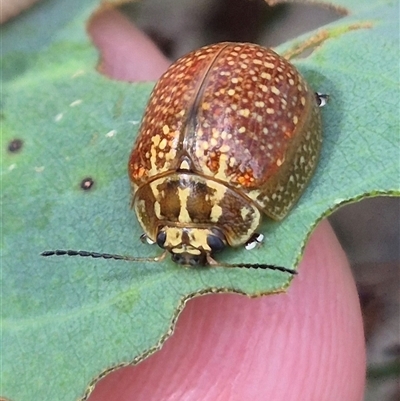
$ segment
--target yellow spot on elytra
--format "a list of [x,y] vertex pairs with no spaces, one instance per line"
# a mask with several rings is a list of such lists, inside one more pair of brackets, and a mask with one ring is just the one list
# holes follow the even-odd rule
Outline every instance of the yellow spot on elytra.
[[151,169],[150,173],[151,175],[156,173],[157,172],[158,172],[156,161],[157,159],[157,150],[161,139],[160,135],[156,134],[158,135],[155,135],[151,138],[153,145],[150,150],[150,157]]
[[271,92],[277,95],[281,94],[280,93],[280,90],[274,86],[271,87]]
[[229,152],[230,148],[231,147],[226,144],[224,144],[220,147],[220,151],[223,153],[225,153]]
[[[217,174],[216,172],[215,177],[215,178],[223,180],[227,179],[226,178],[226,173],[228,166],[227,162],[229,157],[226,153],[224,153],[220,152],[219,158],[217,160],[214,166],[218,168]],[[216,156],[212,155],[212,159]]]
[[168,125],[164,125],[162,128],[162,130],[165,135],[169,134],[170,130],[169,126]]
[[267,68],[271,68],[271,69],[275,67],[276,66],[272,63],[266,62],[264,62],[264,66]]
[[154,135],[151,140],[152,140],[153,145],[156,147],[158,147],[159,144],[161,139],[160,135],[156,134],[158,135]]
[[159,149],[161,150],[165,149],[165,148],[167,144],[167,139],[165,138],[163,138],[160,143],[159,145]]
[[212,128],[212,134],[213,138],[219,138],[220,136],[220,131],[216,128]]
[[250,114],[250,110],[246,108],[247,109],[243,109],[239,110],[239,115],[246,117],[248,117]]

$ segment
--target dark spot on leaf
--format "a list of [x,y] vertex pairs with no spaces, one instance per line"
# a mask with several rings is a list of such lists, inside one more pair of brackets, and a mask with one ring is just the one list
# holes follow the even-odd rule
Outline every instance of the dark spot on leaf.
[[23,145],[23,141],[20,139],[14,139],[10,141],[8,145],[8,151],[12,153],[16,153],[16,152],[20,151]]
[[80,186],[84,191],[89,190],[93,187],[94,183],[94,180],[90,177],[85,177],[81,182]]

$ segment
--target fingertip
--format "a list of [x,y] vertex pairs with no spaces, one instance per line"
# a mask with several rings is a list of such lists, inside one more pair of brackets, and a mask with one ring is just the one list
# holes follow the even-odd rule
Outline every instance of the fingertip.
[[106,7],[95,14],[90,20],[88,24],[88,32],[100,53],[100,60],[98,66],[98,70],[105,75],[115,79],[127,81],[150,81],[157,80],[168,67],[170,63],[161,53],[155,44],[129,20],[117,10],[110,7]]
[[344,254],[332,230],[326,221],[319,225],[310,239],[299,271],[287,293],[252,299],[234,294],[219,294],[200,297],[190,301],[180,316],[175,333],[165,344],[163,349],[135,367],[124,368],[114,373],[96,388],[90,401],[111,400],[166,400],[182,399],[211,401],[217,399],[262,401],[266,399],[285,400],[362,401],[365,373],[365,355],[362,322],[356,289]]
[[[292,375],[300,371],[309,394],[309,400],[332,400],[345,399],[349,401],[362,401],[364,396],[366,369],[366,356],[363,323],[358,293],[347,258],[329,223],[326,219],[319,224],[308,242],[299,271],[298,280],[294,281],[288,295],[293,298],[287,307],[296,308],[289,311],[291,329],[297,331],[299,335],[292,348],[297,355],[308,356],[291,362]],[[305,388],[299,379],[297,390]]]

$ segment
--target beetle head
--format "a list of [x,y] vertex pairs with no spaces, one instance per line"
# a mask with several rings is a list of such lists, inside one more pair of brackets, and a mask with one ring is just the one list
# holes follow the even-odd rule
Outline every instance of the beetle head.
[[171,253],[173,261],[181,265],[202,266],[209,264],[213,254],[224,249],[227,244],[225,237],[219,229],[206,227],[183,227],[165,226],[159,229],[156,240],[157,244],[162,248],[167,250]]

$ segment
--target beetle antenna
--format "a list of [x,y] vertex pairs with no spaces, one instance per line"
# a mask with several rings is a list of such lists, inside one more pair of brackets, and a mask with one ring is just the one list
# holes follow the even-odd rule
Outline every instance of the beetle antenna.
[[101,253],[89,251],[79,250],[51,250],[47,251],[44,251],[39,254],[44,257],[53,256],[75,256],[97,258],[109,259],[130,261],[141,262],[158,262],[164,259],[167,252],[163,252],[160,256],[151,258],[141,257],[134,257],[126,256],[115,254]]
[[274,265],[265,264],[261,264],[255,263],[256,264],[242,263],[233,264],[225,263],[221,263],[212,258],[209,254],[207,260],[208,265],[211,266],[220,267],[235,268],[258,269],[265,269],[276,270],[293,275],[294,275],[298,274],[296,270]]
[[217,264],[213,266],[218,266],[232,268],[236,267],[240,268],[255,269],[267,269],[276,270],[293,275],[299,274],[296,270],[283,267],[274,265],[262,264],[249,264],[245,263],[233,264],[225,264],[217,263]]
[[[145,257],[134,257],[115,254],[92,252],[93,251],[75,250],[48,250],[40,253],[40,256],[48,257],[51,256],[72,256],[89,257],[97,259],[109,259],[130,261],[137,262],[161,262],[166,256],[169,251],[164,251],[160,256],[151,258]],[[276,270],[294,275],[298,272],[295,270],[279,266],[264,264],[249,264],[245,263],[233,264],[215,263],[211,258],[211,263],[205,266],[214,267],[219,267],[257,269],[267,269]]]

